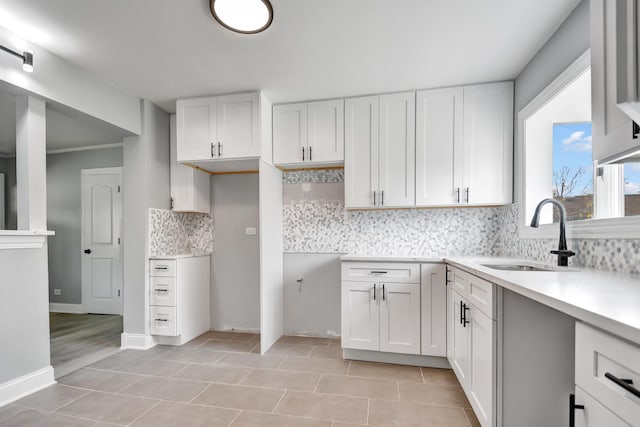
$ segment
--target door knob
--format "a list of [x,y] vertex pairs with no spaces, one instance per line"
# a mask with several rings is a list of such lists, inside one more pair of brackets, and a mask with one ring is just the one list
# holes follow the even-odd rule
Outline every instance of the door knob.
[[86,254],[91,254],[92,250],[91,252],[91,249],[85,249],[84,252]]

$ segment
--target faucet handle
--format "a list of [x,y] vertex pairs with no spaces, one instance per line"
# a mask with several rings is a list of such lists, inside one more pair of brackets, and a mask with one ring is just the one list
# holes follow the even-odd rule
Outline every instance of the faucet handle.
[[550,253],[553,254],[562,256],[566,257],[570,257],[576,255],[576,253],[570,250],[551,250]]

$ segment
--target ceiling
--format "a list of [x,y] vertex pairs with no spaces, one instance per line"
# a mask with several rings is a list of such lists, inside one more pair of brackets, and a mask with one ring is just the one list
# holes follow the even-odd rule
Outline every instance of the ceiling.
[[[127,135],[123,130],[99,120],[62,106],[47,102],[46,115],[46,146],[48,151],[53,150],[76,148],[107,144],[121,143],[123,137]],[[0,155],[12,155],[16,153],[15,97],[24,94],[19,91],[0,87]]]
[[0,7],[0,25],[50,50],[127,92],[149,100],[170,112],[174,112],[176,98],[262,89],[273,102],[286,102],[514,79],[579,1],[571,0],[273,0],[274,22],[266,32],[255,35],[236,34],[222,28],[210,15],[207,0],[117,0],[101,1],[55,0],[2,0]]

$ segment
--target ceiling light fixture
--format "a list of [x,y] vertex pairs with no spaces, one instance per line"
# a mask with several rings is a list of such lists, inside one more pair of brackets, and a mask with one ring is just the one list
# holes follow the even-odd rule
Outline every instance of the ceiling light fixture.
[[253,34],[261,32],[267,29],[271,24],[273,20],[273,9],[269,0],[210,0],[210,9],[213,16],[223,27],[235,32],[245,34]]
[[23,60],[23,70],[27,72],[33,72],[33,54],[29,52],[25,51],[22,54],[18,52],[1,45],[0,44],[0,49],[10,54],[20,58]]

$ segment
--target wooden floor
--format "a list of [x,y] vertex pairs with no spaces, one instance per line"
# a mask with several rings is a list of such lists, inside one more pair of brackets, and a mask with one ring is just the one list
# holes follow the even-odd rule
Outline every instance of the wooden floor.
[[87,365],[118,351],[120,345],[122,329],[122,316],[111,315],[50,313],[50,332],[51,362],[54,368],[56,378],[63,376],[72,371]]

